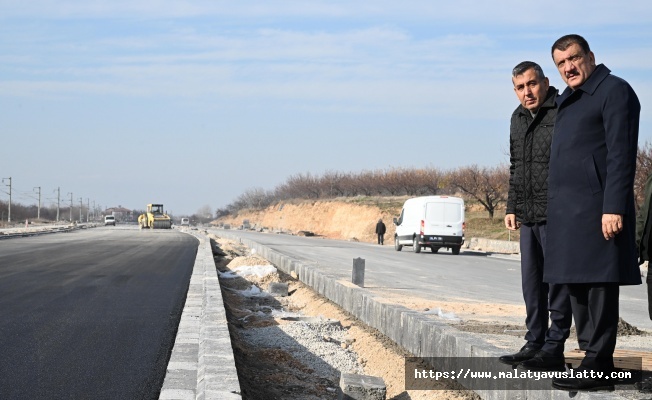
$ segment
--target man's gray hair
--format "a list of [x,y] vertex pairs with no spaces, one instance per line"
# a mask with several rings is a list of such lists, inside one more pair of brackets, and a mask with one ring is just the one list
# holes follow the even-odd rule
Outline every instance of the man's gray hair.
[[541,80],[545,79],[545,75],[540,65],[534,62],[530,61],[523,61],[514,68],[512,72],[512,77],[516,77],[523,74],[530,69],[534,69],[538,79]]

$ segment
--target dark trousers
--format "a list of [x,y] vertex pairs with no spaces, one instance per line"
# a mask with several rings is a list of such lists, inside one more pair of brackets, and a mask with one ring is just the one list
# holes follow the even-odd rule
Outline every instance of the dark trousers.
[[647,283],[648,303],[648,310],[650,319],[652,320],[652,276],[649,272],[649,270],[648,269],[648,274],[646,279]]
[[568,338],[572,321],[572,315],[570,299],[568,289],[565,285],[543,283],[544,253],[546,242],[546,224],[522,224],[520,236],[521,262],[522,290],[526,308],[526,322],[527,332],[524,339],[531,345],[538,347],[547,352],[556,355],[562,355],[564,350],[564,342]]
[[591,284],[565,284],[568,288],[572,305],[572,309],[580,345],[585,352],[585,358],[582,362],[582,367],[602,371],[613,371],[613,355],[616,344],[617,329],[619,318],[619,283],[593,283]]
[[378,244],[384,244],[384,234],[377,234],[378,238]]

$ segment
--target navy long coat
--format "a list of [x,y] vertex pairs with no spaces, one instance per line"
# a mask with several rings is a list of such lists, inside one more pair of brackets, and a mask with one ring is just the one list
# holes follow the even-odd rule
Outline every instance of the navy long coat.
[[[619,283],[624,285],[641,283],[635,240],[635,210],[633,188],[637,152],[640,106],[637,96],[627,82],[610,74],[610,70],[600,63],[583,85],[574,91],[567,87],[557,100],[558,110],[551,150],[549,173],[547,240],[544,274],[544,281],[551,283]],[[602,234],[602,217],[603,213],[623,215],[623,230],[613,238],[607,241]]]

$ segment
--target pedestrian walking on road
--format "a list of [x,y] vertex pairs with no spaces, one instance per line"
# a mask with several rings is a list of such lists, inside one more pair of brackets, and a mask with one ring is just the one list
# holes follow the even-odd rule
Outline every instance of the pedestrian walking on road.
[[510,230],[521,230],[520,239],[522,291],[526,309],[526,343],[517,353],[499,357],[501,362],[530,370],[543,371],[563,371],[565,367],[563,352],[565,341],[569,335],[572,318],[570,301],[567,290],[563,285],[547,284],[543,280],[545,266],[544,259],[547,237],[546,220],[549,157],[557,111],[556,104],[557,90],[551,86],[541,67],[534,62],[525,61],[518,64],[512,71],[514,90],[520,103],[511,116],[510,133],[510,178],[505,220],[505,227]]
[[377,234],[377,238],[379,246],[384,244],[384,236],[386,232],[386,227],[382,220],[383,219],[379,219],[376,225],[375,233]]
[[[557,100],[558,108],[549,166],[547,242],[545,257],[544,281],[550,284],[562,284],[568,288],[578,335],[588,341],[584,344],[585,356],[577,372],[606,375],[614,371],[614,354],[619,316],[619,286],[641,284],[635,233],[636,214],[633,189],[638,142],[640,106],[637,96],[629,84],[621,78],[612,75],[604,64],[596,65],[595,57],[586,40],[578,35],[566,35],[557,40],[551,48],[552,57],[561,77],[568,86]],[[606,379],[576,377],[553,379],[553,387],[567,391],[598,390],[614,390],[613,382]]]

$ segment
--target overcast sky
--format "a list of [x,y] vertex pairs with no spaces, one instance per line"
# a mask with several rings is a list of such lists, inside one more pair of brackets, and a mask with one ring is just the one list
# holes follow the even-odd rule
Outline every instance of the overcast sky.
[[[47,205],[56,202],[57,187],[68,202],[71,195],[101,205],[142,209],[147,203],[160,202],[177,215],[195,213],[201,206],[224,207],[249,188],[271,189],[297,173],[355,172],[396,167],[434,167],[445,169],[474,164],[491,167],[507,161],[509,117],[518,103],[511,84],[511,69],[523,59],[539,62],[555,87],[565,88],[550,58],[550,47],[557,38],[568,33],[582,34],[589,42],[598,60],[633,86],[643,106],[639,144],[652,140],[652,1],[576,1],[563,3],[512,1],[303,1],[0,0],[0,178],[12,177],[14,202],[36,204],[34,187],[41,187]],[[7,200],[8,187],[0,184],[0,199]]]

